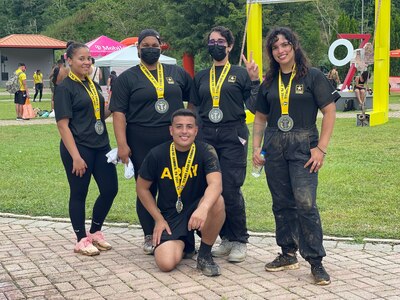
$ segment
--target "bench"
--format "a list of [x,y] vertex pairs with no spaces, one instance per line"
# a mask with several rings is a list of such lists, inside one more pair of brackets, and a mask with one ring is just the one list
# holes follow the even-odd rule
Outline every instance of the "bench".
[[[343,111],[344,109],[344,104],[347,99],[349,99],[353,100],[355,110],[361,110],[361,108],[359,104],[354,91],[346,91],[348,92],[338,91],[341,96],[341,97],[336,103],[336,110],[339,111]],[[365,104],[365,108],[368,109],[372,109],[373,105],[372,101],[373,97],[373,95],[372,95],[367,92],[366,95]]]

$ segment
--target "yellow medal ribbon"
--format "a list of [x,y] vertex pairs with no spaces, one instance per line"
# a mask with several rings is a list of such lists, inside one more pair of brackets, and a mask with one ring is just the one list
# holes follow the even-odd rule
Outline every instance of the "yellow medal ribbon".
[[95,117],[97,121],[100,121],[101,117],[100,108],[100,101],[99,97],[98,92],[94,83],[89,77],[85,76],[86,80],[87,80],[89,85],[89,89],[85,86],[81,80],[71,71],[70,71],[68,75],[70,79],[74,81],[79,82],[85,89],[89,95],[92,101],[94,109]]
[[216,81],[216,77],[215,66],[214,64],[210,70],[210,91],[212,98],[213,103],[213,107],[219,107],[219,103],[222,85],[229,71],[231,66],[229,62],[229,60],[225,65],[219,78],[217,84]]
[[279,87],[279,95],[281,107],[281,111],[282,115],[288,115],[289,109],[289,100],[292,82],[292,81],[296,74],[296,64],[294,64],[292,69],[292,73],[288,84],[286,87],[282,81],[281,70],[279,70],[279,77],[278,81]]
[[146,76],[156,89],[158,99],[164,99],[164,76],[163,67],[161,63],[157,63],[157,71],[158,79],[157,81],[148,69],[144,64],[140,63],[140,67],[145,76]]
[[[170,155],[171,165],[175,187],[178,199],[176,207],[179,214],[183,208],[183,205],[181,199],[181,195],[184,188],[187,182],[191,168],[193,163],[196,150],[195,143],[192,144],[187,158],[185,164],[184,168],[182,170],[181,175],[179,172],[179,168],[176,151],[175,146],[173,141],[170,146]],[[181,207],[178,210],[178,204]]]

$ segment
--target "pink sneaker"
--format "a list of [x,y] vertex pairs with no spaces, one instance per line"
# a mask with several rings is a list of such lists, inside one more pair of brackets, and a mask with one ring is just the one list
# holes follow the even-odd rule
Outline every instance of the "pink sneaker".
[[110,250],[112,247],[105,239],[103,232],[99,231],[96,232],[92,234],[89,232],[87,232],[87,236],[91,239],[94,246],[99,250],[103,251]]
[[83,238],[75,245],[74,252],[89,256],[99,255],[100,253],[98,249],[93,245],[90,238],[88,237],[84,237],[86,238]]

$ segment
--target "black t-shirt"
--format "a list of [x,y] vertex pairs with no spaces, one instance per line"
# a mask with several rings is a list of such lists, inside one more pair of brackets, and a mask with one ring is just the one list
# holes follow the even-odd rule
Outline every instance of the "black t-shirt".
[[[315,126],[318,109],[321,109],[340,98],[339,94],[330,83],[323,73],[319,70],[315,68],[310,68],[308,73],[304,77],[297,79],[293,79],[290,93],[289,104],[289,116],[294,120],[294,128],[299,128],[303,129]],[[278,120],[281,116],[281,110],[278,86],[278,77],[276,77],[268,88],[264,82],[260,88],[256,105],[256,110],[264,114],[268,115],[268,127],[277,127]],[[282,74],[282,80],[286,87],[290,79],[291,73],[287,74]]]
[[[146,157],[143,162],[140,169],[139,174],[143,179],[157,183],[158,191],[157,204],[165,219],[169,219],[177,214],[175,206],[177,199],[177,195],[173,179],[173,175],[170,158],[170,148],[171,142],[166,142],[152,149]],[[184,206],[184,210],[190,206],[190,204],[202,197],[207,187],[206,175],[213,172],[220,172],[220,167],[217,155],[215,149],[210,145],[199,141],[195,141],[196,150],[194,159],[185,188],[182,193],[181,198]],[[178,165],[181,170],[184,167],[189,151],[183,152],[176,151],[177,153]]]
[[[106,126],[104,119],[104,99],[102,95],[100,86],[96,83],[95,84],[98,91],[100,103],[101,120],[105,128],[105,129],[102,135],[98,135],[95,130],[95,126],[96,120],[92,100],[84,87],[79,83],[67,77],[57,87],[55,91],[54,100],[55,117],[57,121],[64,118],[69,118],[69,127],[74,137],[76,143],[91,148],[101,148],[109,144],[109,139]],[[83,82],[90,91],[87,80]]]
[[[140,68],[139,65],[131,68],[122,73],[115,82],[109,108],[113,112],[121,112],[126,114],[126,123],[131,124],[140,125],[146,127],[158,127],[170,125],[171,114],[176,110],[184,107],[183,101],[188,101],[190,96],[190,91],[192,87],[192,80],[189,74],[180,67],[175,65],[162,64],[164,72],[164,98],[169,104],[168,112],[161,114],[155,110],[155,104],[157,100],[157,96],[156,89]],[[158,79],[157,70],[151,71],[155,79]]]
[[[251,96],[251,80],[245,68],[233,65],[231,67],[222,85],[221,90],[219,106],[223,113],[222,123],[230,122],[239,120],[245,122],[246,115],[244,105],[245,107],[245,101]],[[203,122],[206,123],[213,124],[209,119],[208,115],[213,105],[210,90],[210,68],[198,72],[194,79],[194,88],[190,102],[199,108],[199,114]],[[216,66],[216,83],[217,83],[224,66]]]

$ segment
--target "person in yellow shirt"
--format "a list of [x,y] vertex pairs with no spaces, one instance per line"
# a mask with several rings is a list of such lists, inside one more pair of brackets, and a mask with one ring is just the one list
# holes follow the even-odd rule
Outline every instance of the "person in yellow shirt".
[[33,78],[35,87],[35,91],[34,98],[33,102],[36,102],[36,98],[39,93],[39,101],[40,103],[42,99],[43,87],[43,74],[41,73],[39,69],[35,72],[34,71]]
[[20,89],[15,93],[14,100],[14,102],[16,106],[16,110],[17,120],[23,120],[22,116],[23,112],[23,105],[25,104],[26,98],[29,98],[29,93],[26,82],[26,75],[25,73],[26,69],[26,65],[23,63],[18,63],[18,69],[14,73],[18,75]]

